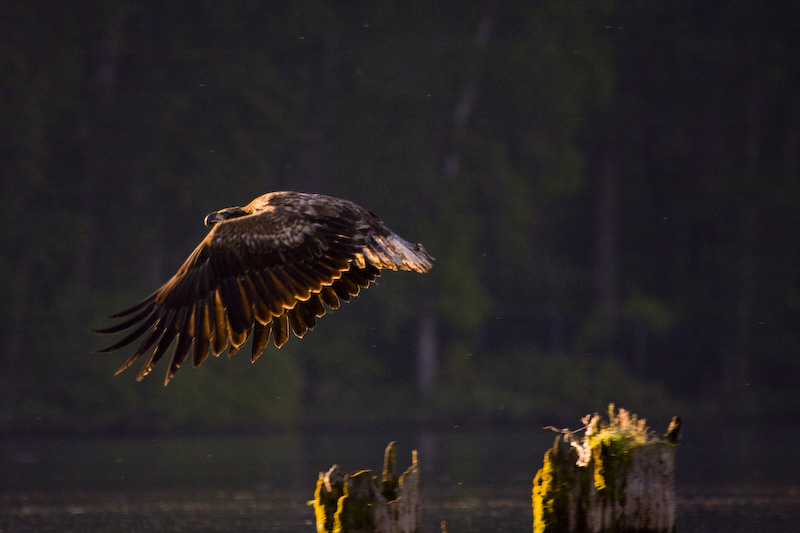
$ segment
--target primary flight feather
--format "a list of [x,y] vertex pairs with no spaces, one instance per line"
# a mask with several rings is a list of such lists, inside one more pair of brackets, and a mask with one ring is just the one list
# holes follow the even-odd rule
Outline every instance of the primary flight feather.
[[252,336],[251,360],[255,361],[271,339],[278,348],[287,342],[290,332],[301,338],[329,308],[335,310],[376,279],[383,268],[424,272],[430,270],[433,261],[420,244],[411,244],[392,232],[372,213],[349,201],[322,195],[293,192],[272,192],[256,198],[246,206],[226,208],[208,215],[204,222],[213,228],[170,280],[155,292],[134,306],[110,317],[123,320],[116,325],[96,331],[101,334],[114,334],[133,328],[122,340],[100,351],[109,352],[122,348],[143,337],[142,342],[116,373],[123,371],[152,349],[151,354],[137,375],[137,380],[144,378],[174,342],[175,346],[165,379],[165,386],[191,353],[193,366],[201,364],[211,352],[216,356],[227,348],[231,356]]

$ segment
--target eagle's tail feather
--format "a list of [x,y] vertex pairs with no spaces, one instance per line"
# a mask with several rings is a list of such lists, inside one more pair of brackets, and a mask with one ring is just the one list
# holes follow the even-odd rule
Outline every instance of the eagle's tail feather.
[[367,246],[364,247],[364,254],[366,259],[378,268],[388,268],[392,270],[404,270],[421,272],[426,272],[432,268],[434,259],[425,251],[421,244],[412,244],[390,231],[384,235],[372,235]]

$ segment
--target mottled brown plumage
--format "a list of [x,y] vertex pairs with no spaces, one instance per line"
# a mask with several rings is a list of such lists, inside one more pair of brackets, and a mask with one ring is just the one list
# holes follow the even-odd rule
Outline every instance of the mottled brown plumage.
[[273,192],[257,198],[245,207],[228,208],[208,215],[204,221],[213,228],[171,279],[155,292],[131,308],[111,316],[123,321],[96,333],[111,334],[134,328],[122,340],[100,351],[109,352],[122,348],[143,336],[143,341],[117,372],[123,371],[152,349],[152,353],[137,375],[137,381],[146,376],[174,342],[175,347],[165,379],[166,385],[190,353],[194,367],[201,364],[211,352],[217,356],[227,348],[231,356],[252,336],[252,362],[257,359],[272,337],[275,347],[283,346],[291,332],[301,338],[329,308],[334,310],[355,296],[379,276],[382,268],[427,272],[432,266],[432,259],[419,244],[410,244],[387,228],[375,215],[351,202],[321,195],[292,192]]

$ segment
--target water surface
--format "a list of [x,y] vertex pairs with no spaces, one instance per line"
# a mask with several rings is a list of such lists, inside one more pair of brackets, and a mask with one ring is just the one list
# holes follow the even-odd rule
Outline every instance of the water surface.
[[[412,449],[418,449],[422,476],[424,531],[438,531],[443,520],[451,532],[531,531],[532,525],[530,497],[533,478],[554,435],[538,428],[477,430],[454,427],[443,431],[421,431],[406,426],[362,431],[286,431],[263,436],[168,437],[121,439],[5,439],[0,447],[0,466],[5,473],[0,482],[0,531],[314,531],[313,513],[306,503],[312,497],[318,473],[337,463],[347,472],[367,468],[380,472],[383,449],[390,440],[398,441],[398,469],[408,467]],[[705,428],[689,428],[677,453],[678,531],[796,531],[796,513],[800,508],[800,466],[791,458],[798,457],[800,430],[783,430],[766,441],[760,428]]]

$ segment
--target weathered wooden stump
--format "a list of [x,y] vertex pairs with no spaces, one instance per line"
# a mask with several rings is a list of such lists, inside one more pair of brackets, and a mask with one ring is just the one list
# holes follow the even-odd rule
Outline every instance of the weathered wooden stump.
[[405,473],[399,476],[395,473],[396,463],[395,443],[391,442],[385,450],[383,471],[380,482],[369,470],[363,470],[351,475],[345,475],[335,464],[327,473],[320,473],[313,503],[316,519],[316,529],[318,533],[330,532],[339,533],[410,533],[420,531],[420,516],[419,475],[416,449],[412,453],[412,465]]
[[609,409],[609,423],[602,422],[597,414],[584,419],[586,432],[581,440],[574,433],[565,430],[555,440],[554,446],[545,455],[543,468],[537,472],[533,485],[533,499],[534,533],[568,532],[633,532],[672,533],[675,528],[675,500],[674,481],[675,449],[681,422],[675,417],[666,435],[658,437],[651,433],[642,420],[622,409],[615,415],[612,405]]

